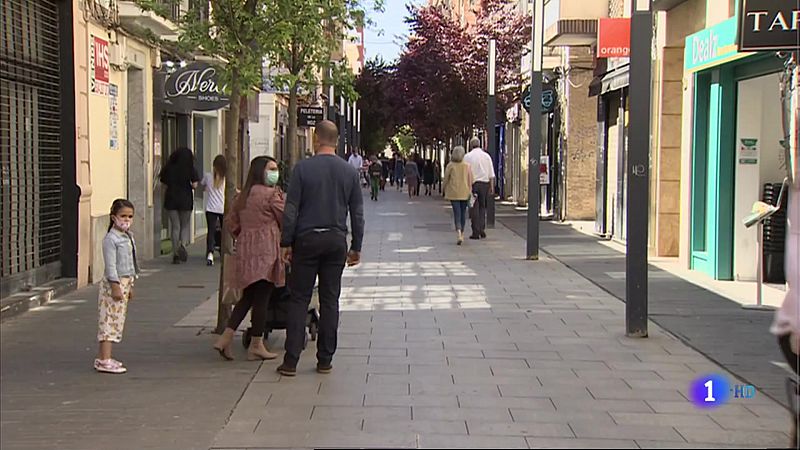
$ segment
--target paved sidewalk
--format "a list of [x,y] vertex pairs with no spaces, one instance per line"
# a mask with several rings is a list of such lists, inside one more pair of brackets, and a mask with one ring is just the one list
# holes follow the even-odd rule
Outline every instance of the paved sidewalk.
[[[782,447],[788,444],[789,417],[785,409],[766,396],[734,401],[712,412],[695,409],[685,397],[691,379],[709,372],[728,374],[719,366],[651,323],[650,339],[636,340],[624,337],[624,304],[555,259],[546,256],[536,263],[523,260],[524,240],[499,224],[486,241],[468,241],[461,248],[455,245],[448,204],[436,198],[409,199],[388,186],[379,203],[367,202],[367,233],[362,266],[345,271],[339,350],[330,376],[314,373],[314,351],[304,352],[297,378],[283,378],[274,372],[278,362],[264,363],[241,397],[224,429],[215,437],[213,448],[298,448],[331,447],[417,448],[453,447],[530,448],[548,447],[619,448]],[[283,337],[275,332],[272,345],[281,345]]]
[[224,365],[210,348],[212,338],[201,328],[174,327],[175,323],[216,291],[219,271],[206,267],[203,257],[198,250],[186,265],[174,266],[165,258],[144,263],[145,275],[137,284],[135,299],[131,302],[123,342],[115,347],[114,355],[125,362],[129,369],[128,374],[119,376],[95,373],[91,366],[96,353],[97,291],[94,287],[79,290],[3,323],[0,327],[0,381],[0,426],[0,449],[98,449],[207,449],[257,370],[258,364],[243,361]]
[[[773,363],[785,361],[778,347],[776,338],[768,332],[775,312],[741,309],[741,304],[651,265],[649,269],[649,306],[651,319],[701,353],[725,367],[738,377],[755,386],[782,404],[787,405],[785,382],[788,373]],[[600,287],[620,299],[625,299],[625,254],[604,244],[594,237],[579,232],[566,225],[550,222],[541,222],[541,249],[556,258]],[[503,206],[498,211],[501,215],[497,220],[521,236],[526,236],[527,219],[525,215]]]

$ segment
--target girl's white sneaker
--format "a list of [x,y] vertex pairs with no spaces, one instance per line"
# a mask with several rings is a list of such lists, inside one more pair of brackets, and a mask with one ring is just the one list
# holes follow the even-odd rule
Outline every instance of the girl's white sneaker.
[[123,374],[127,372],[127,370],[122,364],[115,360],[111,359],[106,360],[94,359],[94,367],[96,371],[103,373],[119,374]]

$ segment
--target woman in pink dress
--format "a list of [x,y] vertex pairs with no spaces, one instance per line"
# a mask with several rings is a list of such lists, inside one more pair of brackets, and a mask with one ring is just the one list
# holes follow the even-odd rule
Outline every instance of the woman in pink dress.
[[277,162],[273,158],[262,156],[254,159],[251,163],[247,181],[243,191],[237,198],[231,212],[225,218],[225,225],[236,240],[236,275],[233,288],[243,289],[242,297],[234,308],[227,327],[214,346],[224,359],[232,361],[231,346],[235,331],[250,309],[252,309],[251,343],[248,350],[248,360],[275,359],[278,355],[268,351],[263,341],[268,301],[274,288],[285,286],[285,266],[280,260],[280,241],[283,213],[285,201],[283,193],[278,186],[280,176]]

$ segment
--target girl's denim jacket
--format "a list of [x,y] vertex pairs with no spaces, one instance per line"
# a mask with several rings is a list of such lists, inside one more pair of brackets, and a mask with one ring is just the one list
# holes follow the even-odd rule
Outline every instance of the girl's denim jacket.
[[140,272],[139,266],[136,257],[136,248],[134,239],[131,234],[112,228],[107,234],[103,241],[103,253],[105,266],[104,277],[108,282],[119,282],[121,277],[136,277]]

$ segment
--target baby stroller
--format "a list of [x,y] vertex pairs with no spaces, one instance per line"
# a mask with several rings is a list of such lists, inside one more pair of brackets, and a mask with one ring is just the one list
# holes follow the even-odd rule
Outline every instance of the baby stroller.
[[[288,307],[291,300],[291,295],[287,286],[274,289],[268,304],[266,318],[266,322],[264,340],[266,341],[270,333],[274,330],[285,330],[287,327]],[[314,289],[306,318],[306,327],[308,331],[305,335],[303,350],[307,347],[308,340],[310,335],[312,341],[316,341],[318,332],[319,316],[318,312],[319,308],[318,285],[315,283]],[[251,328],[248,328],[243,334],[242,343],[245,348],[249,348],[251,337]],[[291,275],[287,272],[287,278]]]

